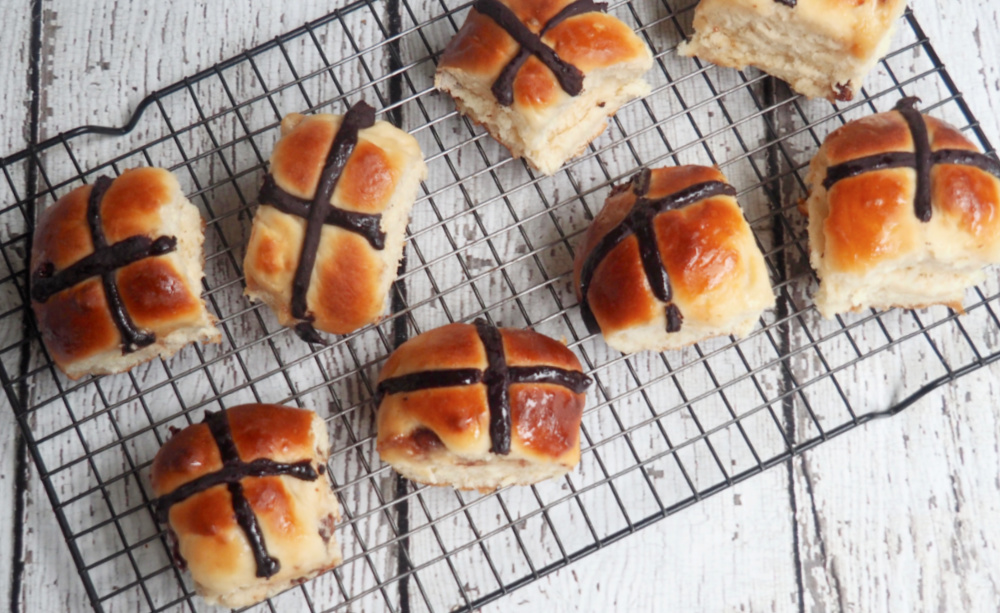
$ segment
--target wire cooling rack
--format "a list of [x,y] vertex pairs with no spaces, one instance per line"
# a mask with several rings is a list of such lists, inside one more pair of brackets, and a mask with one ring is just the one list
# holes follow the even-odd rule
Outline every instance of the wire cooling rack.
[[[926,110],[963,128],[988,151],[993,152],[912,14],[907,14],[892,48],[853,104],[804,101],[759,72],[721,69],[675,54],[690,26],[693,4],[669,1],[616,3],[610,10],[635,28],[656,53],[651,95],[624,108],[587,152],[552,178],[537,176],[469,122],[431,88],[436,56],[464,19],[467,6],[429,0],[355,3],[145,98],[125,128],[82,127],[0,160],[5,181],[0,190],[0,376],[88,594],[98,611],[205,611],[186,576],[171,565],[169,548],[150,508],[149,464],[171,428],[200,420],[204,411],[251,401],[290,403],[319,411],[329,422],[334,452],[329,464],[345,519],[336,531],[345,553],[342,567],[266,602],[258,610],[341,610],[442,611],[474,608],[875,417],[897,413],[923,394],[1000,357],[997,278],[969,292],[963,317],[941,307],[913,312],[866,312],[823,321],[808,299],[817,284],[809,268],[804,218],[796,210],[808,161],[826,133],[850,119],[890,108],[901,95],[919,95]],[[256,194],[281,116],[291,111],[341,111],[361,97],[419,139],[431,169],[409,226],[408,256],[386,319],[314,351],[242,297],[242,260]],[[170,167],[207,219],[205,295],[224,332],[221,346],[192,346],[118,376],[69,381],[54,369],[27,308],[28,256],[35,212],[78,185],[140,164]],[[374,451],[373,387],[380,363],[405,338],[436,326],[483,315],[505,325],[529,327],[567,341],[596,381],[584,416],[581,466],[564,479],[482,495],[414,485],[395,476]],[[779,301],[745,340],[717,339],[677,352],[622,357],[585,331],[569,282],[573,251],[610,188],[640,167],[681,163],[718,164],[733,183],[766,258]],[[901,381],[903,370],[928,384],[918,389],[894,390],[884,382]]]

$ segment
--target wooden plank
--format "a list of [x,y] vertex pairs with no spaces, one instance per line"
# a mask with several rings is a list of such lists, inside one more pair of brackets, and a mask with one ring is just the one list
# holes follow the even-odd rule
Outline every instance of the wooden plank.
[[[20,599],[20,584],[24,570],[21,546],[23,537],[22,523],[25,481],[28,468],[24,444],[19,434],[7,397],[3,394],[0,401],[0,464],[8,468],[0,473],[0,502],[7,511],[0,516],[0,597],[7,607]],[[31,12],[26,5],[5,20],[5,44],[0,46],[0,79],[9,85],[0,92],[0,114],[8,128],[0,133],[0,156],[26,147],[31,135],[31,121],[32,81],[30,71],[32,60]],[[0,263],[1,277],[24,270],[27,240],[14,241],[15,237],[25,236],[27,228],[27,219],[20,208],[13,208],[0,215],[0,242],[6,245],[3,249],[4,256]],[[24,165],[12,165],[0,182],[0,201],[5,209],[26,196],[28,177]],[[24,312],[17,311],[0,319],[0,347],[14,347],[23,337]],[[4,351],[4,366],[15,373],[20,371],[21,350]],[[6,311],[21,300],[14,288],[5,283],[2,301]]]
[[[166,432],[166,424],[121,446],[114,445],[117,430],[125,436],[178,411],[179,402],[214,409],[247,400],[282,401],[292,393],[283,377],[266,377],[255,385],[255,393],[240,390],[249,376],[261,376],[275,366],[275,351],[289,361],[301,352],[301,344],[285,333],[271,350],[266,342],[240,351],[241,362],[233,358],[209,370],[209,377],[192,377],[180,382],[176,396],[169,386],[149,395],[147,402],[130,401],[112,412],[91,419],[90,414],[162,381],[167,374],[158,362],[138,368],[130,377],[118,377],[82,387],[64,402],[51,398],[69,383],[61,377],[42,376],[33,390],[42,435],[70,425],[69,411],[82,423],[79,436],[72,428],[41,448],[48,467],[61,469],[51,478],[63,500],[94,486],[99,476],[110,484],[64,509],[73,532],[90,532],[76,540],[100,596],[125,588],[105,603],[107,611],[127,611],[161,605],[179,596],[174,572],[167,570],[139,587],[130,585],[138,574],[149,574],[169,561],[157,541],[124,556],[112,556],[123,547],[156,532],[140,503],[148,493],[145,468],[139,468],[139,479],[114,480],[115,475],[148,463]],[[112,11],[67,2],[51,5],[45,15],[46,112],[43,138],[83,123],[120,126],[145,94],[327,13],[333,7],[321,2],[298,3],[276,15],[268,5],[231,2],[200,6],[196,3],[142,6],[119,2]],[[285,46],[297,74],[277,49],[255,59],[260,73],[232,71],[206,81],[147,111],[134,133],[122,138],[89,137],[73,144],[76,161],[85,168],[166,133],[166,121],[182,136],[149,149],[148,155],[123,159],[114,170],[149,163],[180,167],[178,174],[187,193],[204,192],[194,203],[222,220],[210,227],[206,245],[210,253],[234,244],[233,262],[240,261],[250,222],[247,214],[225,216],[245,199],[252,200],[260,172],[218,184],[229,172],[242,173],[260,163],[239,119],[262,133],[254,139],[265,160],[276,137],[274,102],[278,115],[301,110],[337,95],[327,79],[312,79],[243,107],[239,118],[231,113],[212,121],[208,129],[184,130],[188,126],[229,106],[229,92],[239,101],[262,95],[264,89],[315,73],[324,63],[309,37]],[[86,597],[38,480],[34,480],[26,527],[28,555],[33,559],[22,602],[25,610],[71,610]],[[377,515],[357,525],[357,534],[342,526],[346,554],[358,560],[339,571],[281,599],[281,610],[306,609],[306,597],[332,602],[341,599],[339,581],[350,594],[370,588],[383,568],[371,567],[357,550],[359,539],[376,544],[392,537]],[[348,20],[314,32],[331,62],[380,40],[376,29]],[[75,173],[65,151],[56,149],[44,158],[51,183],[56,184]],[[359,488],[341,500],[358,513],[379,504],[379,487]],[[226,315],[247,308],[238,288],[213,293],[213,308]],[[331,385],[300,396],[300,402],[325,414],[335,409]],[[231,321],[238,334],[257,336],[277,328],[272,316],[265,315],[265,330],[253,319]],[[228,256],[212,258],[208,276],[217,281],[235,275]],[[365,73],[352,67],[340,69],[341,84],[348,90],[361,83]],[[316,364],[311,376],[299,367],[292,376],[299,392],[319,376]],[[191,347],[168,364],[176,372],[198,358]],[[186,164],[184,159],[212,149],[221,142],[220,152]],[[385,602],[377,590],[365,601],[374,608]],[[333,424],[333,436],[344,438],[349,425]],[[91,460],[82,459],[86,451],[112,445]],[[392,550],[384,548],[372,559],[392,558]],[[352,402],[349,390],[336,389],[343,402]],[[380,65],[380,53],[366,55],[365,61]],[[343,463],[353,471],[361,470],[356,460]],[[42,200],[47,204],[75,183]],[[205,348],[206,360],[219,350]],[[354,40],[342,33],[349,27]],[[200,408],[190,418],[200,419]]]
[[[850,605],[860,610],[920,610],[942,601],[951,610],[995,607],[996,549],[1000,534],[989,531],[988,513],[995,510],[995,423],[987,416],[953,416],[951,408],[965,404],[989,406],[997,370],[939,394],[950,410],[932,422],[910,416],[926,414],[934,401],[927,400],[912,413],[820,447],[787,471],[775,469],[528,587],[486,609],[516,603],[560,610],[630,606],[638,608],[785,610],[798,605],[839,611]],[[46,136],[83,123],[121,124],[142,95],[331,9],[322,2],[299,2],[275,19],[266,7],[231,1],[195,8],[193,1],[140,7],[118,2],[112,12],[59,1],[46,14]],[[996,12],[969,9],[922,21],[960,85],[983,82],[994,93],[968,96],[994,140],[997,132],[996,42],[974,33],[996,31]],[[30,557],[23,610],[67,610],[84,601],[81,587],[36,478],[33,483],[27,528]],[[490,271],[495,257],[478,236],[480,222],[466,213],[447,227],[464,252],[423,267],[439,278],[472,278],[488,302],[508,297],[512,284]],[[458,560],[470,585],[456,586],[447,567],[408,584],[415,608],[455,599],[462,586],[475,599],[492,580],[482,549]],[[512,531],[488,542],[490,557],[510,566],[498,570],[505,579],[525,569],[519,548],[531,547],[532,557],[556,559],[560,549],[549,539],[539,544],[518,542]],[[473,315],[482,306],[466,288],[417,310],[422,327],[446,321],[445,307],[456,317]],[[470,521],[478,528],[506,520],[495,503],[484,503],[442,527],[444,540],[467,541]],[[430,236],[443,230],[437,216],[427,211],[410,226],[425,233],[417,240],[427,261],[438,255],[432,248],[449,245]],[[412,522],[420,529],[424,503],[433,516],[457,504],[453,494],[435,491],[411,504]],[[519,192],[527,202],[540,197],[563,203],[574,186],[553,184]],[[892,589],[900,573],[942,586],[901,594]],[[505,202],[484,206],[482,224],[510,223]],[[531,511],[535,498],[513,491],[503,498],[510,512]],[[622,466],[635,460],[625,445],[601,451],[605,463]],[[434,198],[457,215],[465,205],[462,194],[448,192]],[[862,550],[871,540],[883,537],[905,543],[903,555],[890,548]],[[516,234],[493,242],[501,254],[527,248]],[[908,455],[920,456],[920,471],[938,471],[925,491],[918,471],[908,466]],[[440,550],[429,529],[430,540],[413,543],[414,555],[429,556]],[[337,586],[332,582],[312,591],[317,601],[339,599]],[[476,199],[494,189],[486,177],[467,181]],[[565,324],[547,319],[544,309],[529,315],[552,334]],[[426,122],[412,102],[403,111],[412,130]],[[615,506],[607,506],[595,520],[604,530],[614,526]],[[941,447],[947,471],[917,450]],[[322,410],[329,397],[321,390],[302,399]],[[871,448],[888,447],[885,461],[871,469]],[[411,301],[427,295],[427,287],[417,271]],[[602,434],[610,413],[593,413],[595,436]],[[346,576],[346,590],[362,590],[371,580]],[[696,474],[713,468],[703,455],[690,458]],[[521,326],[516,310],[501,309],[491,314]],[[879,511],[887,509],[916,518],[908,531],[895,516]],[[394,560],[387,556],[375,570],[385,576],[394,572]],[[916,2],[917,15],[937,14],[933,2]],[[580,475],[589,480],[601,475],[592,458]],[[936,557],[916,552],[928,539],[942,553]],[[236,381],[225,366],[214,372],[223,386]],[[125,610],[145,597],[137,593],[111,607]],[[534,282],[541,280],[542,270],[531,264],[522,271]],[[356,357],[344,349],[329,362],[332,367]],[[600,509],[611,501],[604,492],[586,502]],[[381,495],[372,490],[357,508],[371,508]],[[602,191],[583,200],[592,210],[601,203]],[[487,140],[487,159],[498,160],[503,155]],[[623,403],[615,409],[626,415],[644,408]],[[213,160],[203,170],[209,178],[222,170]],[[250,89],[252,79],[233,78],[237,89]],[[245,162],[250,152],[233,152],[230,163]],[[517,185],[517,177],[499,170],[505,185]],[[598,171],[583,178],[584,185],[604,180]],[[560,528],[566,542],[587,538]],[[205,91],[201,98],[221,104],[218,92]],[[341,424],[341,437],[347,428],[370,427],[359,421]],[[96,144],[94,151],[101,156],[116,143]],[[193,398],[210,394],[208,388],[186,390]],[[793,515],[788,490],[791,477],[797,514]],[[136,138],[148,138],[152,129],[142,125]],[[953,503],[959,503],[960,526],[954,524]],[[953,43],[961,49],[953,61],[947,54]],[[357,389],[344,391],[344,398],[361,398]],[[228,228],[234,241],[240,237],[238,224]],[[203,134],[184,145],[205,144]],[[662,367],[653,362],[639,361],[647,369]],[[558,491],[542,490],[540,496],[559,496]],[[978,6],[978,0],[962,0],[962,6]],[[372,486],[386,493],[389,481]],[[891,475],[914,475],[902,483]],[[922,508],[933,495],[937,507]],[[688,384],[704,385],[704,374]],[[385,540],[385,530],[368,536]],[[442,166],[441,180],[453,180]],[[384,602],[375,594],[371,606]],[[980,548],[967,544],[981,538]]]

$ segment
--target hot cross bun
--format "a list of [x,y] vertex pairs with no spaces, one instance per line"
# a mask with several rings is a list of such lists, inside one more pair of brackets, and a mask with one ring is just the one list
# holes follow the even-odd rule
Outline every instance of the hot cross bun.
[[421,483],[485,491],[512,484],[529,484],[567,473],[578,463],[580,455],[580,422],[590,379],[583,374],[577,357],[561,343],[533,331],[497,327],[479,319],[473,324],[452,324],[426,332],[404,343],[391,354],[380,374],[378,388],[377,447],[380,457],[405,477]]
[[420,185],[427,171],[419,145],[414,137],[384,121],[376,121],[373,107],[359,101],[344,115],[288,115],[281,123],[282,136],[272,153],[270,171],[263,184],[244,263],[247,297],[267,303],[282,325],[293,327],[305,341],[322,342],[315,330],[343,335],[380,319],[403,252],[406,223]]
[[752,65],[787,82],[796,91],[810,98],[827,98],[833,100],[851,100],[877,61],[885,55],[899,19],[906,7],[904,0],[702,0],[695,10],[694,24],[695,32],[691,40],[678,49],[682,55],[695,56],[722,66],[740,69]]
[[219,342],[220,334],[200,295],[203,275],[203,221],[196,207],[185,198],[174,175],[161,168],[139,168],[123,172],[118,178],[100,177],[92,184],[76,188],[43,212],[35,230],[31,259],[31,301],[44,344],[55,363],[73,380],[89,374],[120,373],[159,355],[167,358],[192,341]]
[[830,134],[812,161],[807,179],[811,191],[806,204],[809,216],[810,259],[821,281],[815,301],[823,316],[869,308],[917,308],[941,303],[961,311],[965,290],[985,279],[983,267],[1000,261],[1000,163],[984,155],[956,128],[916,110],[916,98],[903,98],[893,110],[852,121]]
[[158,520],[168,525],[177,564],[190,570],[197,592],[209,603],[234,608],[250,605],[328,570],[341,562],[340,548],[332,533],[341,513],[326,469],[330,446],[324,421],[311,411],[273,405],[251,404],[207,414],[204,421],[175,432],[153,459],[151,478]]

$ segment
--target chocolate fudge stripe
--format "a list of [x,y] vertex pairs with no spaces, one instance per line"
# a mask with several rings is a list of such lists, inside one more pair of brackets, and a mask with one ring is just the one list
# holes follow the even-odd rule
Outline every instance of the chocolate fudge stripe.
[[[111,316],[120,333],[123,353],[130,353],[155,342],[155,334],[138,329],[125,308],[121,298],[114,270],[106,270],[100,276],[105,296]],[[96,180],[88,199],[87,219],[95,252],[108,250],[109,246],[104,234],[101,212],[103,197],[114,181],[110,178],[103,175]]]
[[469,385],[482,383],[487,386],[487,397],[490,419],[491,452],[500,455],[510,454],[512,428],[509,389],[509,385],[517,383],[530,384],[550,384],[560,386],[578,394],[583,393],[592,382],[590,378],[580,372],[547,365],[508,367],[503,346],[502,336],[499,329],[482,319],[477,319],[474,324],[487,356],[487,368],[483,371],[476,369],[459,369],[417,372],[388,379],[379,384],[375,403],[380,404],[385,395],[430,389]]
[[260,458],[248,463],[228,466],[218,471],[210,473],[182,485],[157,500],[156,509],[157,520],[164,523],[169,520],[169,508],[195,495],[216,486],[240,480],[246,477],[289,476],[306,481],[317,480],[318,474],[308,459],[292,464],[280,464],[266,458]]
[[797,4],[797,0],[775,0],[775,2],[785,5],[789,7],[794,8]]
[[914,204],[914,214],[921,222],[929,222],[933,215],[931,184],[931,171],[934,166],[941,164],[965,165],[975,167],[1000,179],[1000,163],[984,154],[975,151],[948,149],[932,151],[925,119],[915,106],[919,99],[914,97],[904,97],[896,103],[895,110],[901,114],[906,122],[914,145],[914,152],[888,152],[847,161],[827,168],[827,174],[823,182],[824,188],[828,190],[839,181],[869,172],[895,168],[913,168],[917,175],[917,182]]
[[[627,237],[635,235],[639,244],[640,256],[646,278],[655,297],[662,302],[670,303],[672,296],[668,275],[663,264],[653,222],[656,215],[669,210],[681,208],[702,200],[718,196],[736,196],[736,191],[732,186],[720,181],[712,181],[696,184],[660,198],[650,199],[646,197],[651,180],[651,172],[645,168],[631,179],[631,188],[638,197],[628,215],[602,238],[586,258],[580,275],[581,314],[588,329],[593,334],[600,333],[600,327],[590,307],[588,295],[591,282],[598,266]],[[678,332],[683,318],[677,306],[669,303],[667,314],[667,332]],[[612,195],[624,193],[613,189]]]
[[[490,18],[502,28],[530,55],[534,55],[553,72],[562,89],[571,96],[577,96],[583,89],[584,74],[577,68],[561,59],[552,48],[542,42],[541,38],[524,25],[513,11],[498,0],[476,0],[473,9]],[[500,104],[507,106],[513,102],[513,82],[516,75],[516,70],[507,73],[506,66],[493,85],[493,92]]]
[[578,371],[564,369],[552,366],[517,366],[509,368],[509,384],[549,384],[556,385],[566,388],[575,393],[583,394],[592,382],[591,378]]
[[[491,90],[500,105],[509,106],[513,103],[513,84],[519,71],[527,60],[533,53],[526,46],[522,45],[517,54],[503,68],[492,86]],[[540,39],[553,28],[569,18],[591,12],[604,12],[607,8],[607,3],[597,3],[590,0],[578,0],[564,8],[556,15],[547,22],[538,35],[533,35]],[[499,21],[495,19],[513,38],[514,34]],[[555,75],[559,74],[556,70],[549,66]],[[582,91],[582,74],[581,72],[580,89]]]
[[106,176],[96,178],[88,198],[86,217],[94,249],[92,253],[59,272],[55,272],[52,262],[43,262],[31,275],[31,295],[33,300],[44,303],[57,293],[70,288],[91,277],[100,277],[110,315],[121,336],[123,353],[131,353],[156,341],[155,333],[138,329],[122,302],[116,279],[116,270],[147,258],[166,254],[176,249],[177,238],[163,235],[155,240],[139,234],[109,246],[103,230],[101,211],[103,199],[114,180]]
[[[914,168],[916,157],[912,152],[888,152],[853,160],[829,167],[823,185],[828,190],[837,182],[869,172],[893,168]],[[931,157],[931,167],[941,164],[964,165],[974,167],[1000,178],[1000,163],[990,157],[976,151],[945,149],[932,152]]]
[[928,132],[925,121],[921,113],[914,106],[919,99],[912,97],[904,97],[896,105],[895,110],[901,114],[908,125],[914,145],[915,167],[917,174],[917,183],[914,204],[914,211],[917,218],[923,222],[929,222],[932,216],[931,187],[930,189],[931,149]]
[[[255,513],[244,495],[240,480],[227,482],[235,516],[248,541],[256,562],[256,577],[268,578],[280,571],[280,562],[269,555]],[[228,414],[224,411],[208,414],[205,419],[217,446],[225,468],[241,466],[242,462],[238,453],[228,420]]]
[[511,440],[511,418],[508,382],[508,371],[501,333],[497,327],[490,324],[485,319],[477,319],[474,323],[479,337],[483,344],[489,364],[483,374],[483,381],[487,387],[487,396],[490,413],[490,431],[492,452],[501,455],[509,455]]
[[976,151],[946,149],[937,151],[932,154],[932,165],[944,164],[963,165],[975,167],[1000,179],[1000,163],[995,159]]
[[[382,214],[366,214],[347,211],[330,205],[322,224],[336,226],[360,235],[370,244],[373,249],[380,250],[384,249],[385,245],[386,234],[380,229]],[[294,196],[278,187],[272,175],[268,174],[265,179],[259,194],[259,202],[273,207],[283,213],[303,218],[308,218],[311,202]]]
[[913,168],[915,160],[915,154],[908,152],[887,152],[844,162],[828,168],[826,177],[823,182],[824,188],[828,190],[837,182],[869,172],[894,168]]
[[317,479],[319,475],[308,460],[292,464],[277,463],[263,458],[247,463],[241,460],[234,442],[226,411],[207,413],[204,422],[208,427],[218,448],[223,465],[221,470],[205,475],[181,486],[156,500],[156,519],[164,523],[168,520],[170,506],[217,485],[226,484],[231,497],[235,517],[246,537],[255,559],[257,577],[268,578],[279,572],[281,562],[269,556],[259,524],[250,504],[244,495],[241,479],[251,476],[289,476],[303,480],[312,481]]

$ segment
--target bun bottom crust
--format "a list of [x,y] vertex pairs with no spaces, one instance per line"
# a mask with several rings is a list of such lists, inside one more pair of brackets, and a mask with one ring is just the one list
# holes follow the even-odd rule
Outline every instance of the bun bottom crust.
[[405,453],[382,453],[382,459],[391,465],[400,475],[414,482],[432,486],[451,486],[460,490],[475,490],[481,493],[489,493],[499,488],[514,485],[529,485],[570,473],[571,467],[556,463],[543,463],[497,455],[492,455],[484,459],[465,462],[446,452],[442,451],[422,457],[410,456]]
[[[484,92],[466,87],[458,76],[448,71],[440,71],[435,77],[435,87],[452,96],[459,111],[486,129],[491,136],[510,151],[513,158],[523,158],[536,170],[546,175],[553,175],[569,160],[583,153],[591,142],[604,132],[611,117],[628,101],[647,95],[651,88],[644,80],[627,78],[614,80],[607,76],[608,84],[593,91],[586,90],[571,101],[567,108],[542,130],[532,129],[514,107],[505,107],[497,103],[488,89]],[[596,77],[588,75],[588,82]]]
[[785,17],[785,11],[777,11],[775,17],[765,19],[755,10],[727,4],[726,9],[698,10],[695,20],[696,32],[690,41],[679,45],[678,52],[684,56],[696,56],[717,65],[741,70],[753,66],[786,82],[795,91],[807,97],[846,101],[853,99],[854,91],[862,86],[864,79],[887,50],[895,29],[894,20],[872,53],[859,57],[854,52],[850,42],[827,37],[815,31],[808,22]]

